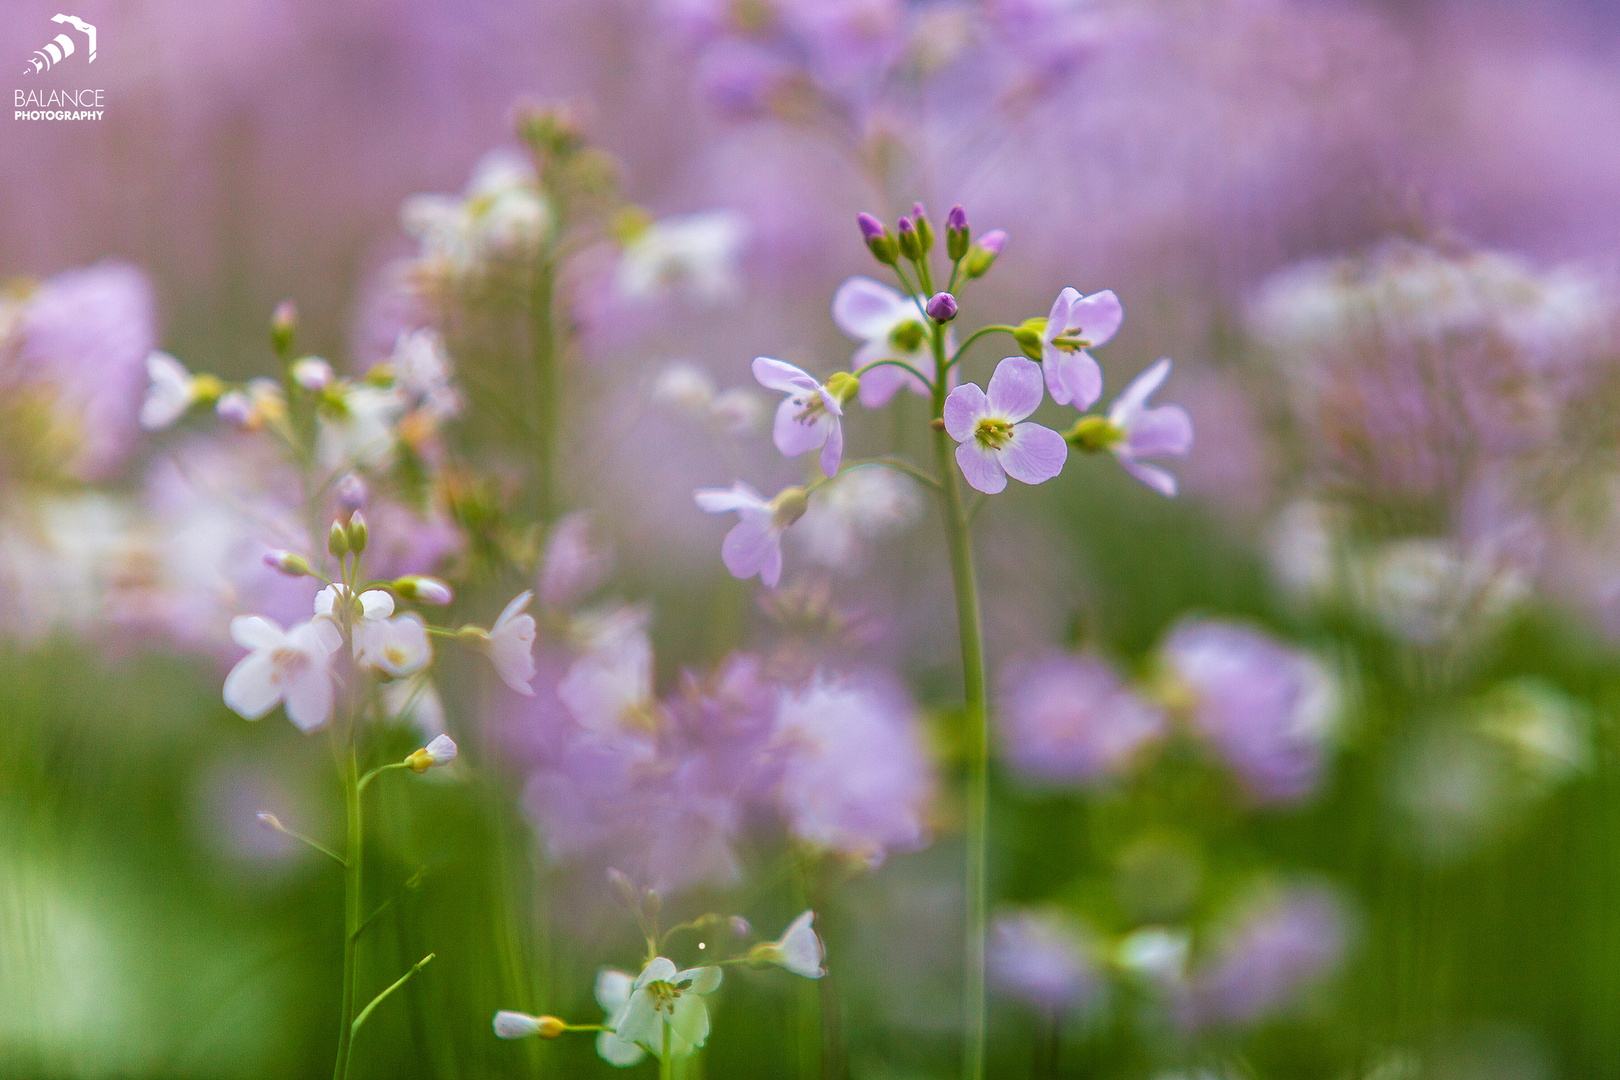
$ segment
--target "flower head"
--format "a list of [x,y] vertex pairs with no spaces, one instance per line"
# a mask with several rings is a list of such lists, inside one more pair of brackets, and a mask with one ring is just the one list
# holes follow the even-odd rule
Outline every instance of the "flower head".
[[1178,488],[1175,477],[1161,468],[1143,463],[1140,459],[1159,456],[1186,456],[1194,442],[1192,420],[1184,409],[1174,405],[1147,407],[1147,400],[1164,382],[1171,370],[1171,360],[1162,358],[1139,375],[1113,403],[1106,418],[1092,416],[1082,418],[1066,437],[1074,444],[1088,450],[1107,450],[1115,455],[1125,469],[1144,484],[1166,496],[1174,496]]
[[[419,671],[432,661],[432,651],[425,625],[421,619],[412,613],[383,620],[379,625],[367,628],[363,646],[357,651],[356,660],[397,678]],[[361,640],[358,631],[363,622],[357,626],[357,643]]]
[[604,1013],[604,1030],[598,1034],[596,1045],[599,1056],[616,1067],[628,1067],[639,1063],[645,1056],[645,1051],[634,1042],[620,1036],[613,1028],[614,1021],[628,1008],[636,979],[628,973],[605,967],[599,970],[593,994]]
[[667,958],[655,957],[634,980],[626,1006],[608,1023],[620,1039],[635,1044],[661,1058],[665,1052],[666,1040],[670,1056],[676,1058],[688,1056],[705,1044],[710,1028],[706,998],[721,985],[722,969],[713,966],[680,970]]
[[142,426],[150,431],[168,427],[181,417],[198,398],[199,383],[176,358],[162,351],[153,351],[148,355],[146,363],[150,383],[140,409],[139,419]]
[[988,393],[972,383],[954,388],[945,404],[943,417],[948,433],[960,444],[955,456],[970,486],[990,495],[1004,490],[1007,475],[1028,484],[1038,484],[1057,476],[1067,458],[1068,447],[1063,437],[1051,429],[1026,421],[1042,401],[1041,372],[1034,363],[1022,357],[1007,357],[999,363],[989,382]]
[[776,965],[805,978],[819,979],[825,976],[825,946],[813,928],[814,912],[807,910],[797,916],[776,941],[757,944],[750,949],[747,957],[752,963]]
[[718,210],[661,219],[646,225],[627,240],[614,276],[614,287],[619,296],[630,301],[647,300],[677,288],[708,304],[730,298],[739,288],[737,263],[749,233],[749,221],[736,211]]
[[1024,911],[997,916],[991,929],[986,961],[993,986],[1000,993],[1045,1010],[1084,1009],[1098,1001],[1107,987],[1098,968],[1093,945],[1084,930],[1071,919],[1056,912]]
[[[923,299],[908,297],[889,286],[863,275],[848,278],[836,291],[832,303],[832,316],[840,331],[863,342],[850,361],[855,371],[884,358],[903,361],[927,377],[932,373],[934,364],[928,343],[928,327],[919,306]],[[867,370],[860,378],[859,400],[865,408],[878,408],[886,404],[902,386],[924,397],[931,392],[928,384],[898,366],[887,364]]]
[[821,448],[820,463],[823,472],[829,477],[836,474],[841,460],[844,440],[842,429],[842,401],[839,394],[793,365],[767,357],[758,357],[753,361],[752,370],[756,379],[766,388],[789,394],[778,407],[773,428],[773,440],[778,450],[786,456],[795,457],[812,449]]
[[289,719],[304,732],[316,730],[329,721],[335,697],[328,659],[342,645],[341,634],[329,620],[319,619],[302,622],[285,631],[271,620],[256,615],[232,619],[231,636],[251,653],[236,664],[225,680],[223,694],[226,705],[246,719],[259,719],[284,700]]
[[448,734],[440,734],[434,738],[425,746],[407,756],[404,763],[417,773],[425,773],[429,768],[447,765],[454,761],[458,754],[458,746]]
[[1011,764],[1024,775],[1046,782],[1090,782],[1121,771],[1144,745],[1163,733],[1166,721],[1161,711],[1145,702],[1128,687],[1109,663],[1097,657],[1057,654],[1029,663],[1010,666],[1001,684],[1001,745]]
[[532,591],[526,590],[513,599],[505,608],[488,631],[473,626],[466,629],[475,639],[479,640],[502,680],[512,689],[527,696],[532,696],[534,692],[530,684],[536,672],[532,650],[537,628],[535,618],[525,611],[533,597]]
[[788,487],[768,502],[749,484],[737,480],[730,489],[709,488],[696,490],[693,495],[699,507],[708,513],[738,512],[739,522],[728,533],[722,545],[722,559],[728,571],[739,580],[758,574],[763,584],[773,589],[779,583],[782,570],[781,538],[786,529],[802,517],[809,504],[804,488]]
[[1071,405],[1083,410],[1095,403],[1102,393],[1102,374],[1099,366],[1086,350],[1104,344],[1115,335],[1123,319],[1122,305],[1110,289],[1083,297],[1075,288],[1065,287],[1051,306],[1040,341],[1047,386],[1054,402]]

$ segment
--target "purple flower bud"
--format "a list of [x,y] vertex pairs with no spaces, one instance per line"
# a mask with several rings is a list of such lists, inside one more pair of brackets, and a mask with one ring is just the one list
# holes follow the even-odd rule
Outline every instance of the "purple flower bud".
[[913,222],[909,217],[901,216],[898,220],[897,225],[897,229],[900,234],[915,233]]
[[946,221],[946,227],[949,229],[964,230],[968,228],[968,222],[963,205],[957,204],[949,211]]
[[999,256],[1007,239],[1007,234],[1004,230],[996,229],[984,235],[979,241],[979,245],[994,255]]
[[916,202],[913,207],[911,215],[914,221],[925,219],[927,215],[924,205],[920,202]]
[[941,323],[948,322],[954,319],[958,313],[958,302],[952,294],[943,291],[937,293],[927,302],[926,307],[927,314],[936,321]]
[[903,216],[898,219],[897,225],[899,253],[906,258],[912,260],[920,259],[924,250],[918,231],[911,218]]
[[964,208],[959,204],[951,209],[946,220],[946,233],[947,255],[954,262],[960,261],[970,251],[971,235]]
[[364,480],[356,474],[348,473],[336,485],[336,495],[339,506],[344,513],[351,514],[363,508],[368,498],[368,491]]
[[282,549],[267,551],[262,557],[265,565],[287,576],[297,578],[307,575],[310,571],[307,561],[296,553]]
[[246,426],[252,418],[254,410],[251,402],[245,393],[234,389],[222,395],[216,403],[216,413],[220,419],[237,426]]
[[882,222],[870,213],[863,212],[858,214],[857,221],[864,240],[870,242],[886,235],[887,230]]
[[864,241],[875,258],[884,265],[893,265],[896,261],[899,249],[896,241],[888,232],[882,222],[869,213],[860,213],[857,219]]

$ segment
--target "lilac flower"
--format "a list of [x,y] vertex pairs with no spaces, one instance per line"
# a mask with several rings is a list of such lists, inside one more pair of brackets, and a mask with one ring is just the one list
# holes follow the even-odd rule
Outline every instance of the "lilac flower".
[[1026,484],[1039,484],[1060,474],[1069,449],[1063,437],[1051,429],[1026,421],[1042,401],[1041,373],[1037,365],[1022,357],[1004,357],[990,379],[988,393],[971,383],[953,389],[944,406],[944,420],[948,433],[960,444],[955,456],[969,485],[989,495],[1004,490],[1008,474]]
[[1013,767],[1033,779],[1054,783],[1091,782],[1124,769],[1143,746],[1162,735],[1166,721],[1161,711],[1142,700],[1127,686],[1110,664],[1098,657],[1054,654],[1030,663],[1010,665],[1002,680],[999,716],[1002,749]]
[[768,502],[752,486],[737,480],[730,489],[709,488],[695,490],[694,497],[699,507],[708,513],[737,512],[740,520],[728,533],[722,545],[722,559],[729,572],[740,581],[758,574],[764,585],[774,589],[779,582],[782,570],[781,538],[786,529],[802,517],[809,503],[803,488],[789,486]]
[[581,727],[602,734],[611,734],[627,727],[656,730],[657,714],[653,693],[653,651],[646,629],[645,612],[637,618],[615,621],[614,632],[601,634],[573,664],[557,687],[557,695]]
[[595,542],[591,534],[592,522],[589,512],[577,511],[567,515],[557,522],[545,546],[539,582],[539,594],[543,603],[551,607],[566,608],[572,606],[603,583],[611,571],[613,560],[611,551]]
[[[832,317],[839,330],[862,342],[851,360],[852,370],[858,370],[885,358],[903,361],[926,377],[932,376],[934,363],[928,344],[928,330],[918,305],[922,298],[912,298],[867,276],[853,276],[840,285],[832,301]],[[891,363],[869,369],[860,376],[859,401],[868,409],[882,408],[902,386],[924,397],[931,392],[929,384]]]
[[993,922],[986,958],[989,977],[997,992],[1048,1012],[1086,1011],[1098,1004],[1107,990],[1088,935],[1080,925],[1059,912],[1020,911],[1001,914]]
[[778,701],[776,744],[785,764],[779,794],[791,830],[798,838],[877,865],[889,850],[914,850],[924,842],[923,811],[933,788],[912,704],[899,687],[881,682],[819,676],[803,689],[782,692]]
[[1099,366],[1086,349],[1104,344],[1114,336],[1123,320],[1123,310],[1117,297],[1110,289],[1083,297],[1075,288],[1065,287],[1054,301],[1041,334],[1041,351],[1047,386],[1053,400],[1059,404],[1071,404],[1082,411],[1095,403],[1102,393],[1102,374]]
[[773,428],[773,440],[778,450],[787,457],[796,457],[812,449],[821,448],[820,465],[825,475],[835,476],[841,460],[844,441],[842,429],[842,403],[839,395],[801,369],[782,361],[766,357],[757,357],[752,364],[753,375],[766,388],[789,394],[778,407]]
[[740,287],[737,265],[749,233],[749,222],[736,211],[718,210],[661,219],[651,223],[626,242],[614,276],[615,293],[624,300],[645,301],[678,289],[705,303],[713,304],[732,297]]
[[1338,686],[1329,671],[1316,657],[1281,644],[1259,630],[1237,623],[1191,618],[1176,625],[1162,646],[1163,661],[1185,699],[1193,725],[1222,755],[1254,796],[1266,801],[1293,801],[1307,796],[1319,782],[1326,746],[1339,706]]
[[289,719],[302,731],[309,732],[324,726],[330,718],[334,700],[334,689],[329,664],[330,655],[342,646],[341,634],[330,620],[320,618],[298,624],[285,631],[271,620],[256,616],[234,618],[230,630],[237,643],[251,652],[238,662],[227,677],[223,689],[225,704],[244,718],[256,721],[284,700]]
[[1186,411],[1179,406],[1170,405],[1147,408],[1147,400],[1163,383],[1170,373],[1171,360],[1162,358],[1139,375],[1113,403],[1106,418],[1092,416],[1081,418],[1067,438],[1087,451],[1106,450],[1114,454],[1129,473],[1147,486],[1166,496],[1175,496],[1177,489],[1177,478],[1161,468],[1143,463],[1142,458],[1160,456],[1186,456],[1194,442],[1192,421]]
[[1190,1026],[1251,1024],[1288,1009],[1304,989],[1328,976],[1341,963],[1348,945],[1349,925],[1342,899],[1324,886],[1292,886],[1257,901],[1252,898],[1225,932],[1213,959],[1193,976],[1183,1021]]

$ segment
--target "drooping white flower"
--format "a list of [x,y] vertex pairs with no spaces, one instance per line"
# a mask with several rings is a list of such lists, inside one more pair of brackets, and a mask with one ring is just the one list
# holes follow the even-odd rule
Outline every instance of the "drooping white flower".
[[1068,446],[1063,437],[1049,428],[1027,421],[1042,400],[1041,375],[1035,364],[1023,357],[1006,357],[998,364],[986,391],[971,383],[955,388],[945,403],[943,417],[947,432],[959,443],[955,457],[968,483],[978,491],[992,495],[1005,489],[1008,475],[1027,484],[1038,484],[1057,476],[1067,459]]
[[439,734],[425,746],[408,755],[404,763],[417,773],[425,773],[429,768],[447,765],[454,761],[458,754],[457,744],[446,734]]
[[661,1058],[664,1052],[667,1033],[669,1054],[673,1058],[687,1057],[704,1045],[711,1028],[705,996],[713,993],[722,983],[722,970],[714,966],[680,970],[667,958],[655,957],[633,982],[628,1002],[609,1024],[621,1039],[634,1043]]
[[158,430],[169,426],[179,419],[196,400],[196,380],[175,357],[160,351],[154,351],[148,355],[146,363],[150,383],[139,413],[140,425],[149,430]]
[[793,921],[776,941],[758,944],[749,951],[748,957],[751,962],[774,964],[802,977],[816,979],[825,976],[825,946],[813,928],[814,912],[807,909]]
[[517,692],[531,697],[534,692],[530,684],[535,674],[532,646],[536,635],[536,620],[525,611],[534,596],[531,590],[524,590],[508,604],[489,630],[469,626],[462,631],[479,641],[503,682]]
[[750,229],[746,218],[735,211],[719,210],[665,218],[651,223],[626,242],[614,275],[614,289],[621,298],[632,301],[647,300],[677,288],[706,303],[715,303],[733,296],[738,290],[738,260]]
[[496,1012],[493,1021],[494,1034],[501,1039],[512,1040],[538,1035],[543,1038],[554,1039],[567,1030],[567,1025],[559,1018],[547,1015],[538,1016],[506,1010]]
[[223,686],[224,703],[244,718],[256,721],[284,701],[289,718],[297,727],[306,732],[321,728],[330,718],[335,696],[329,664],[330,657],[342,644],[341,635],[334,624],[322,618],[300,623],[285,631],[278,624],[259,615],[233,618],[230,632],[238,644],[252,651],[231,670]]
[[628,973],[604,967],[598,973],[594,991],[595,998],[604,1012],[604,1024],[606,1028],[597,1035],[596,1048],[599,1056],[616,1067],[630,1067],[644,1059],[645,1051],[634,1042],[624,1038],[612,1029],[613,1022],[628,1006],[634,987],[634,977]]
[[779,405],[773,428],[773,440],[778,450],[786,457],[796,457],[812,449],[821,448],[820,465],[824,474],[830,477],[836,475],[843,452],[842,407],[839,395],[798,367],[769,357],[757,357],[752,363],[752,372],[761,385],[788,395]]

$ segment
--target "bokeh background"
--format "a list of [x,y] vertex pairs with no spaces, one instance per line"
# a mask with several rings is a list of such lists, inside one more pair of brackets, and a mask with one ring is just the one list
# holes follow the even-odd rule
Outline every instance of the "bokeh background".
[[[725,209],[745,225],[735,282],[630,304],[611,290],[613,243],[584,252],[566,298],[577,370],[560,398],[571,437],[563,488],[617,552],[608,593],[649,606],[660,696],[742,650],[774,671],[844,666],[906,690],[917,836],[882,840],[875,860],[807,854],[775,824],[737,841],[741,874],[657,876],[672,910],[741,912],[767,934],[813,901],[832,975],[810,992],[768,974],[738,973],[716,1007],[716,1034],[689,1076],[943,1077],[955,1071],[960,970],[958,672],[942,546],[915,490],[884,489],[807,529],[777,599],[727,578],[692,487],[797,475],[768,458],[748,392],[702,417],[684,377],[737,389],[758,353],[832,370],[854,349],[828,315],[839,282],[875,270],[853,216],[964,204],[977,231],[1007,229],[1007,249],[970,299],[976,322],[1042,315],[1061,286],[1118,292],[1127,322],[1100,357],[1112,389],[1162,354],[1177,361],[1164,395],[1189,409],[1199,438],[1169,502],[1097,460],[991,503],[978,522],[991,658],[997,673],[991,1075],[1493,1080],[1620,1076],[1620,696],[1616,406],[1620,406],[1620,15],[1600,0],[1397,3],[1348,0],[714,0],[493,3],[108,0],[74,9],[99,27],[100,122],[8,122],[0,146],[0,340],[0,1075],[13,1076],[322,1076],[335,1040],[342,883],[328,864],[254,822],[267,809],[317,836],[339,836],[343,810],[328,745],[273,717],[250,725],[223,707],[224,616],[264,599],[252,514],[226,527],[209,513],[270,491],[272,466],[237,444],[142,436],[135,424],[151,347],[233,380],[271,371],[265,326],[279,300],[297,302],[300,347],[356,374],[389,355],[399,330],[437,325],[468,378],[501,365],[500,290],[457,312],[401,285],[424,246],[401,207],[419,193],[459,192],[491,149],[515,151],[518,103],[566,101],[651,218]],[[451,664],[445,722],[468,749],[459,780],[381,791],[367,873],[404,884],[363,965],[379,983],[432,949],[439,960],[367,1027],[359,1076],[609,1075],[587,1042],[505,1044],[488,1031],[495,1008],[543,1008],[591,1023],[593,972],[635,962],[637,935],[601,877],[620,852],[557,843],[554,693],[526,712]],[[1088,751],[1115,720],[1091,696],[1098,676],[1163,695],[1212,626],[1228,707],[1137,749]],[[454,515],[412,525],[411,570],[461,567],[474,530]],[[14,0],[0,29],[0,56],[22,61],[54,33],[56,5]],[[476,459],[503,436],[473,408],[452,439]],[[542,640],[541,681],[554,687],[570,658]],[[890,421],[874,414],[852,438],[882,444]],[[207,588],[155,566],[208,564]]]

